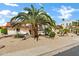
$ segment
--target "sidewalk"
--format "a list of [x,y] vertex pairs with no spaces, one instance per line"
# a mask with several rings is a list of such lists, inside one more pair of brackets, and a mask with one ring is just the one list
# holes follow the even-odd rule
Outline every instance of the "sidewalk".
[[57,43],[57,45],[55,40],[53,44],[52,42],[52,46],[51,44],[47,45],[42,45],[44,46],[37,47],[30,49],[26,50],[28,49],[22,51],[18,51],[10,53],[5,54],[2,56],[44,56],[42,55],[47,56],[55,55],[56,54],[64,51],[74,47],[78,45],[79,45],[79,37],[77,36],[78,37],[74,37],[68,40],[69,39],[65,40],[66,39],[56,40],[60,43]]

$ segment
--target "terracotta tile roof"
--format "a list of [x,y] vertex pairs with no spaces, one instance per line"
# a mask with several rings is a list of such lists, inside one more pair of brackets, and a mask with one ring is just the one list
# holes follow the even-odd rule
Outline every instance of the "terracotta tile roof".
[[10,22],[8,22],[7,21],[6,26],[11,26]]

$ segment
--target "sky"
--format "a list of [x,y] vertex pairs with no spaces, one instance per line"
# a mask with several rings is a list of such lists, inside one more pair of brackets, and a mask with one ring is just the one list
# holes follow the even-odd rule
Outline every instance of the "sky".
[[0,3],[0,26],[5,25],[7,21],[8,23],[14,15],[15,16],[20,12],[24,12],[23,8],[27,7],[31,7],[29,6],[32,4],[36,7],[34,8],[38,8],[39,9],[42,5],[44,8],[44,9],[47,13],[48,14],[52,17],[52,19],[56,21],[57,24],[61,24],[63,22],[62,19],[64,18],[66,20],[78,20],[79,18],[78,14],[79,16],[79,3],[4,3]]

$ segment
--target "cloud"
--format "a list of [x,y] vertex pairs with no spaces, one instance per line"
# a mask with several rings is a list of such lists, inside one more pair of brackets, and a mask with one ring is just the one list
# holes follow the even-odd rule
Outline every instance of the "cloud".
[[14,11],[13,10],[12,15],[17,15],[19,13]]
[[4,3],[4,5],[11,6],[16,6],[16,7],[20,5],[13,3]]
[[1,10],[0,13],[0,15],[6,15],[11,12],[8,10]]
[[41,3],[39,3],[39,6],[43,7],[44,5]]
[[16,15],[19,13],[15,11],[5,10],[0,10],[0,17],[3,16],[8,17],[6,16],[11,16]]
[[25,10],[21,11],[22,12],[28,13],[28,11],[23,11]]
[[2,19],[1,18],[0,23],[4,23],[5,21],[6,20]]
[[63,6],[62,5],[60,9],[58,9],[58,11],[60,14],[59,18],[63,19],[61,18],[63,18],[67,19],[71,17],[72,16],[72,12],[76,11],[78,9],[73,8],[69,6],[67,7]]
[[5,23],[5,19],[0,18],[0,26],[3,26]]
[[19,13],[15,11],[5,10],[0,10],[0,26],[4,24],[6,22],[6,18],[9,19],[18,14]]

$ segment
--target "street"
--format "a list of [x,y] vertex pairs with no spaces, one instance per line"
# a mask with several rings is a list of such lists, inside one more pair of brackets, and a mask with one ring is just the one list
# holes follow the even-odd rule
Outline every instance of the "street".
[[77,46],[75,47],[70,49],[61,53],[59,53],[53,56],[79,56],[79,46]]

